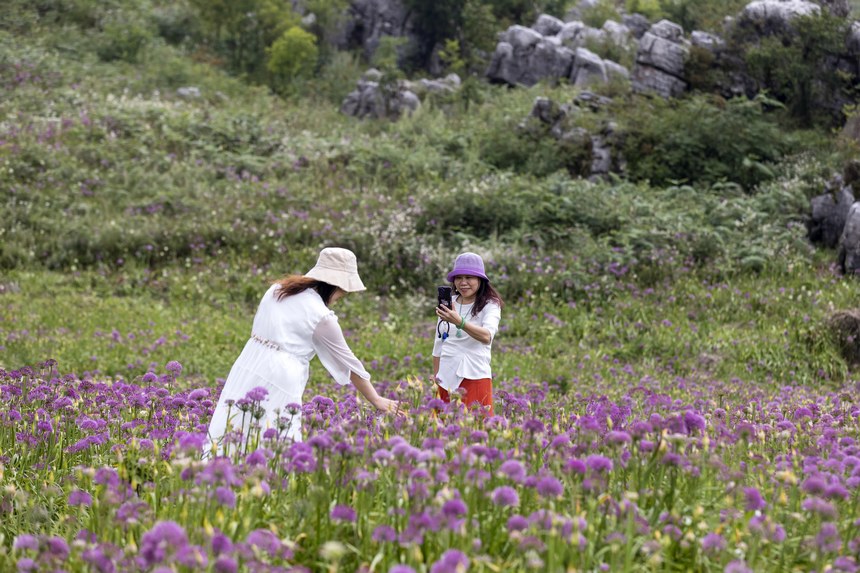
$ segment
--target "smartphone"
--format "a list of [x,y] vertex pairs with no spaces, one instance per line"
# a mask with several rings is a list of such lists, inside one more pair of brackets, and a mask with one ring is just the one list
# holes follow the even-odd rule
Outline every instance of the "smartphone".
[[451,309],[453,308],[452,295],[452,287],[448,286],[438,286],[437,291],[438,305],[440,306],[444,305]]

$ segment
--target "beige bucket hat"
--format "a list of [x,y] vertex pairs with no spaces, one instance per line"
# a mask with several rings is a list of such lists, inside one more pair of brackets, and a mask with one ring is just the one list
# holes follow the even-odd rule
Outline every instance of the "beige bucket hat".
[[356,256],[353,252],[345,248],[333,247],[326,247],[320,253],[316,265],[309,271],[304,276],[322,281],[340,288],[347,292],[357,292],[367,290],[358,273]]

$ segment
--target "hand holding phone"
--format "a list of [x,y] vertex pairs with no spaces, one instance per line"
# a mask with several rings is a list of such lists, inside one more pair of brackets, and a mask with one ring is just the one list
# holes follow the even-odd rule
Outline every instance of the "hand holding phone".
[[448,286],[437,286],[437,294],[438,306],[445,306],[450,309],[453,309],[452,292],[452,287]]

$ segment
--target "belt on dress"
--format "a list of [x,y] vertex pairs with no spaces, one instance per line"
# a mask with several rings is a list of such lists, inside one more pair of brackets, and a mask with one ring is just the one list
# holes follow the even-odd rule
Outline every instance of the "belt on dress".
[[310,360],[306,358],[287,351],[278,343],[267,339],[252,333],[251,339],[260,344],[266,347],[286,355],[307,364]]

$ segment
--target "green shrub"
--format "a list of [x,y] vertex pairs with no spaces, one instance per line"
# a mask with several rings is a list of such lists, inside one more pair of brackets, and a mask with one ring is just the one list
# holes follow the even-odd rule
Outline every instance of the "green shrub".
[[658,0],[660,11],[659,18],[668,19],[680,25],[687,33],[697,30],[703,30],[721,33],[723,28],[722,24],[726,16],[736,16],[748,2],[748,0]]
[[188,40],[199,40],[201,36],[200,22],[187,0],[177,0],[155,6],[152,11],[152,15],[158,35],[165,39],[169,44],[178,45]]
[[612,0],[599,0],[598,2],[582,10],[582,20],[585,24],[594,28],[601,28],[607,20],[620,21],[620,15],[614,1]]
[[101,36],[98,41],[96,49],[97,54],[101,60],[106,62],[118,60],[132,63],[138,61],[142,51],[152,38],[152,33],[145,21],[136,15],[124,12],[109,14],[102,22]]
[[267,68],[272,77],[272,81],[277,90],[283,91],[296,79],[309,76],[315,68],[319,55],[314,35],[296,26],[295,26],[290,28],[267,50],[268,54]]
[[808,127],[817,124],[832,125],[842,123],[842,115],[822,104],[839,99],[844,89],[848,87],[850,79],[838,72],[834,73],[831,63],[843,50],[849,21],[829,14],[825,9],[818,15],[802,17],[793,20],[790,29],[779,35],[761,39],[749,45],[743,37],[734,38],[735,48],[743,51],[751,74],[771,96],[785,103],[790,115],[803,126]]
[[231,72],[243,75],[256,83],[265,83],[267,79],[266,61],[266,50],[290,28],[299,24],[299,18],[292,10],[291,3],[285,0],[188,0],[198,13],[205,39],[216,53],[226,58],[228,68]]
[[569,136],[557,138],[550,133],[550,127],[529,116],[523,123],[505,122],[490,127],[480,144],[482,160],[500,169],[509,169],[519,173],[524,173],[539,177],[543,177],[564,169],[573,176],[589,174],[592,157],[592,142],[587,132],[581,130],[571,131]]
[[762,96],[749,100],[737,98],[727,101],[703,95],[675,101],[638,98],[635,103],[620,110],[619,122],[623,132],[623,155],[628,165],[628,173],[635,180],[649,180],[653,186],[661,186],[676,181],[711,184],[721,180],[735,182],[749,189],[774,176],[770,166],[789,150],[787,139],[774,119],[766,115],[765,106],[772,106],[776,104]]
[[642,14],[651,21],[655,21],[659,20],[662,14],[659,0],[626,0],[625,7],[626,12],[633,14]]
[[333,105],[339,106],[347,95],[354,89],[365,68],[358,56],[349,52],[337,51],[324,63],[317,74],[312,78],[306,79],[304,92],[314,99],[318,98],[323,99]]

